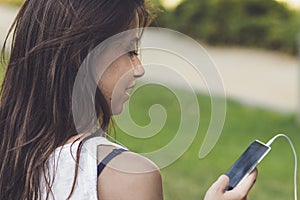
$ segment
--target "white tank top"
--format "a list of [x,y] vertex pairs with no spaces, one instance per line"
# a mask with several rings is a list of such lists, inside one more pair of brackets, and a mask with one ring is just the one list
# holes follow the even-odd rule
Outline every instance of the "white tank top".
[[[97,200],[97,166],[98,162],[97,159],[97,146],[102,145],[112,145],[118,148],[125,148],[109,141],[103,137],[96,137],[88,140],[83,144],[80,156],[77,180],[75,187],[74,192],[70,199],[73,200]],[[68,199],[67,198],[70,193],[73,183],[75,172],[75,162],[78,146],[80,142],[78,141],[72,144],[67,144],[62,147],[57,148],[50,157],[48,161],[50,167],[49,174],[50,180],[54,179],[52,187],[53,197],[50,193],[49,199],[62,200]],[[45,183],[42,181],[41,185],[43,190],[42,193],[42,199],[46,199],[46,192]],[[55,171],[55,177],[53,177],[53,168]]]

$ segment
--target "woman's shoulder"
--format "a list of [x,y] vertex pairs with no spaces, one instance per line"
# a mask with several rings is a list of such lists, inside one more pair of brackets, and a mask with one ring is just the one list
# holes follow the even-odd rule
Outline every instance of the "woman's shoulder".
[[[129,199],[133,200],[138,199],[151,200],[159,200],[163,199],[161,174],[157,166],[153,162],[146,158],[138,154],[129,151],[125,151],[112,159],[107,165],[102,172],[98,178],[98,189],[99,199]],[[109,145],[100,145],[98,148],[98,157],[99,163],[116,147]]]
[[[107,167],[117,170],[130,173],[144,173],[154,171],[158,171],[159,169],[158,168],[152,161],[145,157],[139,154],[129,151],[124,151],[118,155],[113,158],[107,165]],[[111,153],[114,149],[119,148],[112,145],[99,145],[98,148],[98,154],[97,152],[99,164],[109,153]]]

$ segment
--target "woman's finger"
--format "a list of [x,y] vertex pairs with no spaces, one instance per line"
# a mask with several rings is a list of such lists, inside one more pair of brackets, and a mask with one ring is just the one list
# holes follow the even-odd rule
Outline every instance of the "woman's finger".
[[240,192],[246,196],[254,184],[256,180],[258,172],[256,168],[249,174],[250,175],[246,177],[246,179],[237,186],[236,187],[234,190],[239,190],[239,192]]

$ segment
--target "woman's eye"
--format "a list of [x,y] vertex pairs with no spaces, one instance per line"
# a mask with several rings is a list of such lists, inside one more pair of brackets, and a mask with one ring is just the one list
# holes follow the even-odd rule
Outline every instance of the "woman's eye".
[[129,56],[133,57],[134,56],[138,56],[139,54],[138,55],[138,50],[132,50],[134,51],[130,51],[128,52]]

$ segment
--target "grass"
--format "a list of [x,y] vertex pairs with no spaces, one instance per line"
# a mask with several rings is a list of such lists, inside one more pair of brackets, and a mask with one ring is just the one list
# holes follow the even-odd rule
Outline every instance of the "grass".
[[19,6],[23,4],[24,2],[24,0],[0,0],[0,4],[6,4],[10,5]]
[[[192,144],[178,160],[169,166],[162,169],[164,191],[166,200],[194,200],[203,198],[206,191],[217,178],[220,174],[225,173],[237,158],[253,140],[258,139],[265,142],[277,133],[286,133],[293,141],[298,153],[299,151],[300,135],[299,130],[300,127],[294,114],[284,114],[262,109],[245,106],[233,101],[228,100],[226,121],[220,139],[215,147],[208,156],[200,160],[198,155],[210,118],[210,98],[202,95],[198,95],[198,100],[201,110],[200,128]],[[179,126],[180,118],[180,109],[179,104],[174,94],[167,89],[156,85],[151,85],[142,87],[133,95],[129,104],[132,117],[135,122],[141,126],[146,125],[151,122],[147,112],[152,104],[161,104],[166,110],[168,116],[165,124],[162,130],[154,136],[147,139],[137,138],[127,135],[117,127],[117,139],[134,151],[139,152],[147,152],[152,151],[164,146],[174,137]],[[259,175],[256,183],[249,196],[249,199],[270,199],[274,200],[293,199],[293,170],[294,162],[292,152],[287,142],[283,139],[278,139],[272,146],[272,150],[259,166]],[[185,95],[189,95],[186,91],[182,91]],[[189,109],[185,107],[182,109]]]

